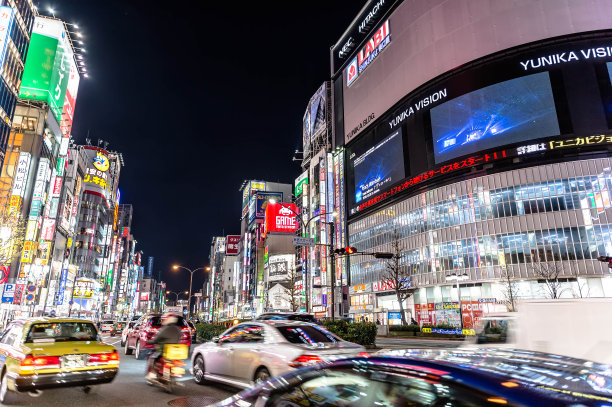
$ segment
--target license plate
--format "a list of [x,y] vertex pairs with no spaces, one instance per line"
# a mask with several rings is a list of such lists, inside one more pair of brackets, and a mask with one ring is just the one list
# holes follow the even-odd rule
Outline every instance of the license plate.
[[61,359],[61,367],[64,368],[68,369],[84,367],[85,365],[85,360],[83,355],[64,355]]
[[184,375],[186,371],[185,370],[184,368],[178,367],[174,367],[171,369],[171,373],[174,375]]

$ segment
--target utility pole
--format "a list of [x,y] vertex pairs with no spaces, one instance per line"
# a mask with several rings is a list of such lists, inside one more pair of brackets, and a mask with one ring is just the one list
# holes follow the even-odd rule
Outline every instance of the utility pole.
[[334,320],[335,318],[335,253],[334,244],[335,226],[334,222],[329,222],[330,240],[329,247],[331,263],[330,269],[331,273],[331,306],[332,304],[331,313],[331,319]]

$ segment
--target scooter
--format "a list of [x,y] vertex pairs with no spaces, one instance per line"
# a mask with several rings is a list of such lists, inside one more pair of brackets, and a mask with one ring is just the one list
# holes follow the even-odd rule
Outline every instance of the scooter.
[[153,370],[156,376],[156,379],[146,379],[148,384],[158,386],[168,393],[172,393],[177,385],[177,379],[181,377],[186,373],[184,360],[188,359],[189,346],[182,344],[165,344],[163,347],[162,355],[153,366]]

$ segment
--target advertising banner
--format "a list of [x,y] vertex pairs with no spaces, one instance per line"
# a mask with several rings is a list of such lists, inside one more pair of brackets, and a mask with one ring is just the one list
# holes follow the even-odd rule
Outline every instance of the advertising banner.
[[295,196],[297,197],[303,194],[304,185],[308,185],[308,171],[306,171],[300,175],[295,181]]
[[268,282],[277,281],[289,280],[289,274],[290,270],[293,270],[294,264],[295,255],[274,255],[269,257],[267,270],[268,270]]
[[15,289],[14,295],[13,304],[18,305],[22,304],[23,297],[26,290],[26,285],[24,284],[16,284]]
[[471,329],[475,328],[476,323],[481,319],[483,315],[483,311],[485,304],[478,301],[461,301],[461,311],[463,322],[463,327],[466,329]]
[[239,244],[241,236],[239,235],[230,235],[226,236],[226,255],[238,255],[239,251]]
[[66,286],[68,273],[68,269],[63,269],[61,274],[59,287],[58,292],[57,305],[63,305],[64,295],[65,290]]
[[94,281],[83,279],[77,279],[74,286],[73,293],[73,298],[78,298],[91,299],[93,296]]
[[23,249],[21,259],[21,263],[32,263],[32,261],[34,257],[35,256],[37,243],[32,241],[25,241],[23,247]]
[[41,237],[43,240],[48,240],[50,241],[54,239],[54,234],[56,221],[55,219],[51,219],[45,218],[47,219],[44,219],[42,230]]
[[299,226],[296,213],[296,205],[288,203],[277,203],[273,204],[268,204],[265,213],[265,221],[264,236],[270,232],[294,233],[298,230]]
[[48,265],[51,249],[51,241],[44,241],[39,244],[40,258],[40,264],[43,265]]
[[10,272],[10,266],[2,265],[0,267],[0,284],[5,284],[8,280],[8,279]]
[[249,222],[252,222],[256,219],[264,219],[265,215],[265,210],[270,200],[274,200],[277,202],[282,202],[283,198],[283,192],[260,192],[258,191],[251,196],[249,204]]
[[63,22],[58,20],[40,17],[36,17],[33,28],[21,85],[19,97],[24,99],[37,100],[49,103],[52,112],[59,124],[61,119],[71,67],[70,61],[74,59],[73,52],[67,37]]
[[60,128],[63,139],[69,139],[70,137],[76,103],[77,96],[80,79],[76,63],[74,58],[70,58],[68,62],[70,66],[70,71],[66,90],[66,94],[63,107]]
[[18,196],[23,198],[26,188],[29,170],[31,159],[31,154],[26,152],[21,152],[19,156],[13,184],[12,196]]

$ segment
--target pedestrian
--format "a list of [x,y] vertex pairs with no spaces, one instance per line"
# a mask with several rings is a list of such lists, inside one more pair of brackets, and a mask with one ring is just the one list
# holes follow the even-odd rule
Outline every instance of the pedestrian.
[[379,317],[376,321],[377,326],[378,325],[381,325],[381,322]]
[[368,317],[365,317],[365,321],[366,323],[370,321],[369,320]]
[[418,325],[417,321],[412,317],[411,318],[411,324]]

